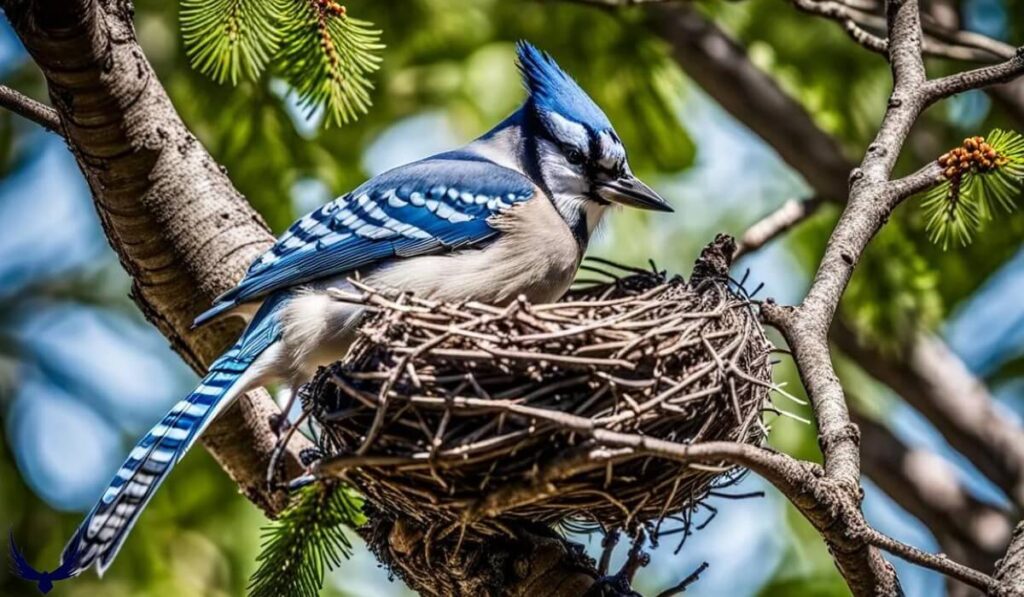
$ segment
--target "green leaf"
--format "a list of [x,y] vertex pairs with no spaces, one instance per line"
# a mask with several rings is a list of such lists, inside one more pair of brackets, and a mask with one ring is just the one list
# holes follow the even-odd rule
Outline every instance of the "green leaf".
[[277,24],[283,13],[285,0],[182,0],[180,17],[182,33],[187,55],[193,67],[220,83],[230,80],[235,85],[241,76],[256,79],[277,51],[280,40]]
[[297,493],[292,504],[279,518],[264,529],[262,550],[257,559],[259,567],[250,579],[249,594],[253,597],[278,597],[284,595],[292,597],[316,597],[322,588],[325,572],[339,565],[342,559],[351,556],[352,545],[344,533],[344,527],[357,527],[365,522],[361,510],[361,499],[347,487],[336,483],[323,482],[306,486]]
[[[1015,132],[995,129],[984,139],[998,155],[988,166],[974,161],[963,167],[952,166],[944,173],[948,180],[925,193],[922,203],[926,219],[926,226],[930,239],[945,250],[952,244],[967,246],[988,221],[993,219],[997,212],[1011,213],[1016,207],[1016,201],[1024,187],[1024,137]],[[947,167],[942,157],[939,161],[943,168]]]
[[281,73],[299,96],[300,103],[311,114],[321,106],[327,109],[327,124],[345,124],[366,113],[371,105],[370,90],[374,87],[367,76],[379,69],[381,60],[379,53],[384,47],[380,42],[381,31],[374,29],[371,23],[349,17],[344,9],[331,0],[292,0],[283,21],[282,46],[278,61]]

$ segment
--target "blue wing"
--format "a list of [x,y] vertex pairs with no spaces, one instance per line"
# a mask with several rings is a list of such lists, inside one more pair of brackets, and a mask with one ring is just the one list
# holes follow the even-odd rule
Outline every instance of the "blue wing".
[[389,171],[365,183],[354,191],[327,204],[294,223],[274,246],[253,263],[244,279],[234,288],[217,299],[213,308],[199,316],[195,324],[200,325],[241,304],[264,296],[273,291],[343,274],[390,259],[422,255],[486,243],[499,232],[491,226],[490,218],[514,204],[530,199],[535,193],[535,185],[522,174],[468,153],[450,152]]

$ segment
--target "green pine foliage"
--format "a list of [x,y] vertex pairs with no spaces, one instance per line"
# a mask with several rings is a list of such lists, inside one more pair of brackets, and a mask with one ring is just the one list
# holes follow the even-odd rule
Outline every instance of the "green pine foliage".
[[283,32],[284,42],[280,56],[281,73],[298,94],[302,105],[311,111],[325,105],[327,111],[327,123],[346,124],[369,110],[371,85],[368,76],[379,68],[381,59],[378,53],[384,48],[379,42],[381,32],[373,29],[372,24],[349,17],[344,11],[332,10],[323,6],[333,4],[329,0],[322,2],[290,1]]
[[220,83],[237,84],[242,78],[256,80],[269,68],[288,82],[303,106],[311,112],[325,108],[327,125],[349,123],[368,111],[371,104],[370,91],[373,87],[369,77],[379,68],[383,46],[380,42],[381,32],[370,23],[350,17],[347,9],[335,0],[181,0],[181,29],[186,50],[192,67]]
[[282,0],[182,0],[180,13],[182,34],[191,65],[220,83],[230,81],[232,85],[236,84],[241,76],[253,79],[257,78],[276,52],[281,40],[276,28],[283,15]]
[[325,572],[340,564],[341,560],[351,555],[352,546],[344,532],[345,527],[354,528],[364,523],[361,499],[343,484],[322,482],[308,485],[297,492],[290,507],[275,521],[264,529],[261,553],[257,559],[259,566],[250,580],[249,593],[250,597],[316,597],[322,588]]
[[[922,203],[925,213],[927,229],[931,240],[946,249],[953,244],[967,246],[988,220],[992,220],[997,212],[1012,212],[1024,186],[1024,137],[1015,132],[996,129],[982,140],[995,154],[994,158],[977,159],[977,153],[958,148],[939,159],[946,181],[926,193]],[[960,159],[950,156],[959,151]],[[967,139],[964,146],[972,141]]]

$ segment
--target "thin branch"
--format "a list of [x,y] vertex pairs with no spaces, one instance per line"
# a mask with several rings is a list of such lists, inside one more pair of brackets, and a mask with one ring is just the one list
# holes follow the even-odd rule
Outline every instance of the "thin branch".
[[5,85],[0,85],[0,106],[40,125],[49,131],[64,136],[59,116],[56,110],[21,93]]
[[891,181],[886,184],[890,202],[895,205],[914,195],[932,188],[946,180],[943,174],[943,170],[936,160],[927,164],[912,174]]
[[887,53],[888,45],[887,40],[873,34],[865,29],[856,17],[858,14],[864,15],[843,2],[832,0],[792,0],[793,4],[800,10],[806,13],[821,16],[839,23],[851,38],[859,44],[872,51],[883,54]]
[[790,199],[774,211],[765,216],[750,226],[743,234],[737,245],[736,258],[758,250],[768,243],[804,221],[814,215],[825,202],[820,196],[802,200]]
[[941,554],[931,554],[887,536],[872,528],[868,527],[864,530],[864,538],[869,544],[884,550],[909,562],[938,572],[984,591],[990,591],[996,587],[996,581],[990,576],[953,561]]
[[656,596],[659,597],[671,597],[683,593],[692,585],[699,580],[700,575],[709,567],[709,563],[705,561],[693,572],[675,585],[663,591]]
[[928,82],[924,90],[927,102],[931,103],[967,91],[986,87],[1010,81],[1024,74],[1024,46],[1016,51],[1015,55],[1001,63],[954,74]]

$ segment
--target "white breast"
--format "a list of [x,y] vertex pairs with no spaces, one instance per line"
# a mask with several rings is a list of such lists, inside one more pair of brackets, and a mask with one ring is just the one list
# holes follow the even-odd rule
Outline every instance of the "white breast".
[[531,302],[552,302],[561,297],[572,282],[581,258],[581,250],[568,228],[549,200],[538,193],[535,197],[510,209],[507,213],[496,217],[491,224],[502,232],[497,240],[483,248],[394,261],[367,275],[366,281],[370,286],[411,292],[425,298],[450,302],[482,301],[492,304],[505,304],[524,294]]

